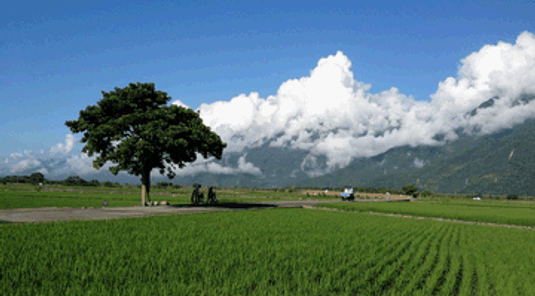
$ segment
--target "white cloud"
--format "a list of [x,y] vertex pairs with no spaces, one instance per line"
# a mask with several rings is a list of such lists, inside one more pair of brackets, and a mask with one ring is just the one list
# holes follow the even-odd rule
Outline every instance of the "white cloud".
[[46,168],[42,168],[36,171],[39,172],[43,174],[43,175],[47,175],[48,174],[48,170]]
[[[487,134],[522,122],[529,117],[535,117],[535,100],[524,106],[513,106],[513,102],[520,94],[535,94],[535,36],[527,31],[518,36],[516,45],[500,42],[496,45],[487,45],[463,59],[456,78],[450,77],[439,83],[437,91],[431,97],[431,101],[415,101],[413,97],[402,94],[394,88],[375,94],[369,93],[370,85],[355,80],[349,59],[341,52],[320,60],[309,76],[284,82],[278,89],[277,94],[264,99],[254,92],[248,95],[242,94],[228,101],[220,101],[199,106],[201,117],[228,145],[226,152],[240,152],[246,147],[257,147],[267,142],[272,146],[308,150],[309,154],[303,161],[301,169],[312,175],[324,174],[347,165],[357,157],[369,157],[377,155],[397,146],[440,145],[445,142],[433,139],[436,134],[445,134],[445,140],[455,140],[457,136],[454,131],[461,126],[470,131],[475,126],[481,127],[481,134]],[[478,111],[474,117],[463,116],[493,96],[501,96],[492,107]],[[320,156],[326,156],[326,167],[318,168],[316,160]]]
[[236,172],[243,173],[247,173],[255,175],[260,175],[262,174],[261,170],[257,167],[255,167],[252,163],[246,162],[246,155],[247,154],[243,155],[238,159],[238,167],[236,170]]
[[[262,173],[260,169],[251,163],[246,161],[246,153],[238,159],[237,167],[224,166],[214,161],[217,160],[213,157],[205,159],[198,155],[198,160],[193,163],[187,164],[185,168],[180,169],[176,166],[176,170],[172,170],[179,176],[192,175],[199,173],[229,174],[246,173],[257,175],[261,175]],[[75,155],[67,158],[66,162],[68,166],[63,168],[59,168],[53,172],[56,174],[63,173],[70,173],[74,172],[80,176],[105,171],[109,171],[109,167],[117,165],[111,162],[107,162],[99,171],[92,166],[92,163],[98,155],[90,157],[85,153],[81,153],[80,155]],[[158,168],[151,171],[151,176],[156,177],[166,176],[166,173],[161,175]],[[127,174],[127,171],[120,171],[119,174]]]
[[65,145],[61,143],[59,143],[55,146],[50,149],[50,156],[53,156],[59,153],[59,154],[66,155],[73,149],[75,143],[75,139],[74,135],[70,134],[66,134],[66,141]]
[[425,165],[425,161],[423,160],[421,160],[417,158],[415,158],[414,161],[414,166],[418,168],[422,168]]
[[8,158],[6,158],[5,161],[6,165],[8,162]]
[[180,107],[181,106],[188,109],[192,109],[191,108],[179,100],[176,100],[172,102],[171,105],[175,105]]
[[76,172],[79,175],[85,175],[93,173],[96,173],[100,171],[109,171],[110,166],[116,166],[111,162],[107,162],[98,170],[94,168],[92,163],[99,156],[97,155],[90,157],[85,153],[81,153],[80,155],[76,155],[69,157],[66,161],[68,165],[68,170]]
[[23,154],[19,153],[14,153],[10,154],[10,157],[13,158],[18,158],[23,157]]
[[35,167],[41,164],[41,162],[37,160],[29,158],[21,161],[13,165],[10,169],[11,173],[18,172],[22,171],[26,169]]
[[[226,174],[230,174],[245,173],[256,175],[261,175],[262,171],[251,163],[246,161],[246,153],[239,158],[237,163],[237,167],[225,166],[215,162],[216,159],[213,157],[206,159],[202,158],[202,156],[198,155],[197,161],[187,164],[185,168],[180,169],[177,167],[173,171],[178,176],[189,176],[201,173]],[[159,173],[159,169],[154,169],[151,173],[152,176],[157,177],[163,176]]]

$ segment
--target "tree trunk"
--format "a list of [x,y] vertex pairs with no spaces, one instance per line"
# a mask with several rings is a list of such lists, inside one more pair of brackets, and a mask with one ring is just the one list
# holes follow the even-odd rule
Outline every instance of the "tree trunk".
[[142,205],[145,205],[145,202],[148,202],[150,205],[151,200],[150,199],[150,171],[142,174],[142,180],[141,178],[142,184]]

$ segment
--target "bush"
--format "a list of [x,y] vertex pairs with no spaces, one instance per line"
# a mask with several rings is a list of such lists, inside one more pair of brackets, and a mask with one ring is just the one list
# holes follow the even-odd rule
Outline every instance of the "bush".
[[432,195],[432,193],[430,191],[426,190],[425,191],[421,193],[422,198],[423,197],[427,197]]
[[518,196],[516,195],[507,195],[507,197],[505,197],[509,200],[517,200],[518,198]]
[[418,188],[411,184],[408,184],[402,187],[403,194],[404,193],[406,195],[413,195],[417,192]]
[[109,181],[107,181],[103,183],[100,183],[105,187],[113,188],[116,187],[120,187],[120,185],[119,184],[115,182],[113,183]]

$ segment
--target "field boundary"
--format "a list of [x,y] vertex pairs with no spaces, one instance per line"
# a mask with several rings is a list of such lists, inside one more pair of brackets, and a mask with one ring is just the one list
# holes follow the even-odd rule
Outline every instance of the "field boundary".
[[509,224],[504,224],[485,222],[466,221],[464,220],[449,219],[438,217],[426,217],[407,215],[401,214],[385,213],[381,213],[370,211],[354,211],[342,210],[334,208],[320,207],[316,207],[305,205],[301,206],[306,209],[321,210],[325,210],[342,212],[365,213],[375,215],[388,216],[393,217],[414,219],[425,220],[432,220],[436,221],[457,223],[475,225],[481,225],[498,227],[502,227],[522,229],[534,230],[535,227],[526,226]]

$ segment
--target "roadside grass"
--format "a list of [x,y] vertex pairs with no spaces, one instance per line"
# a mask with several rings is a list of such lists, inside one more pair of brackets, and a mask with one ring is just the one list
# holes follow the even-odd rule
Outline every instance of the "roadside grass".
[[105,220],[56,222],[3,225],[0,239],[0,295],[266,295],[468,295],[535,295],[535,269],[535,231],[503,228],[338,212],[312,211],[301,209],[273,209]]
[[401,214],[426,217],[432,217],[461,220],[466,221],[483,222],[527,226],[535,226],[535,203],[530,203],[499,201],[476,201],[452,199],[426,199],[414,202],[397,201],[381,202],[360,202],[338,203],[326,203],[316,204],[315,207],[322,207],[333,208],[350,211]]

